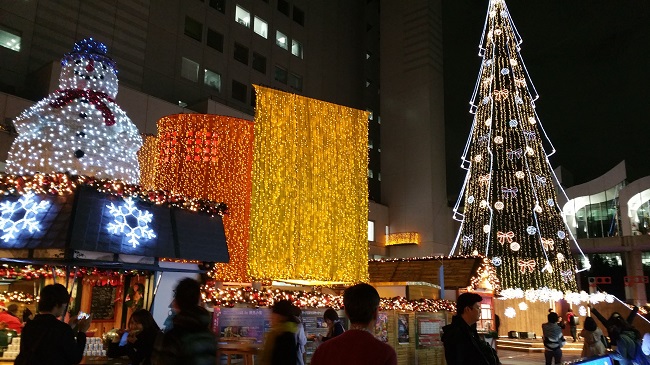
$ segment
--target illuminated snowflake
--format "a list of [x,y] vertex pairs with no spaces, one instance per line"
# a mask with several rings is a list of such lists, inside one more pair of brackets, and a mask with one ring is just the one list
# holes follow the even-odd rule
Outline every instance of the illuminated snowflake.
[[493,257],[492,260],[493,265],[498,267],[499,266],[502,264],[502,259],[499,257]]
[[512,307],[507,307],[504,313],[506,317],[510,318],[514,318],[516,315],[516,310]]
[[[43,200],[37,203],[33,199],[34,193],[27,193],[21,197],[17,202],[6,202],[0,203],[0,228],[5,234],[0,238],[6,242],[17,237],[14,235],[26,229],[31,233],[35,231],[39,231],[39,221],[36,220],[36,217],[40,211],[45,210],[48,206],[50,202]],[[11,217],[21,210],[25,211],[23,217],[17,221],[13,221]]]
[[[153,215],[147,211],[142,211],[137,208],[131,198],[124,198],[126,204],[120,206],[116,206],[112,203],[106,206],[110,211],[114,219],[107,227],[108,231],[113,234],[123,234],[130,239],[128,242],[132,244],[134,248],[139,244],[141,239],[151,239],[156,237],[155,232],[147,225],[152,222]],[[135,218],[135,224],[133,225],[128,221],[129,216]]]
[[528,307],[527,303],[523,302],[520,302],[518,305],[519,309],[522,311],[524,311],[528,309]]
[[579,315],[582,316],[586,316],[588,314],[587,310],[585,306],[580,306],[579,309]]

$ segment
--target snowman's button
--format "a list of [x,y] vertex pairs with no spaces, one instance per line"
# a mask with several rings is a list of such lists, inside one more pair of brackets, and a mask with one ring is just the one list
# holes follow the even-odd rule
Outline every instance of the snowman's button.
[[79,137],[84,137],[86,136],[85,132],[81,131],[77,131],[79,132],[76,132],[76,135]]
[[87,116],[87,114],[83,112],[81,112],[80,114],[79,112],[79,117],[82,118],[86,118]]
[[79,158],[83,157],[85,153],[84,152],[83,150],[76,150],[74,154],[75,154],[75,157]]

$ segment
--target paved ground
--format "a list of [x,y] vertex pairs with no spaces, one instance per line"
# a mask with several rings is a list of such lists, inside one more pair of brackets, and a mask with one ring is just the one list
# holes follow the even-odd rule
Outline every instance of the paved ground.
[[[544,364],[544,353],[532,353],[522,352],[503,350],[499,350],[498,353],[499,358],[503,365],[515,365]],[[579,354],[569,353],[564,353],[562,360],[563,362],[574,361],[580,358]]]

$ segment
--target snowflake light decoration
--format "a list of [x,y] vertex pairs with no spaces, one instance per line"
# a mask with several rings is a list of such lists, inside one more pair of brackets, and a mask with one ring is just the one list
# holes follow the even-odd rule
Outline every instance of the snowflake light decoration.
[[[152,222],[153,215],[148,211],[143,211],[137,208],[131,198],[124,198],[126,204],[120,206],[116,206],[112,203],[106,206],[109,210],[114,219],[112,223],[108,223],[107,228],[110,233],[115,234],[123,234],[130,239],[128,242],[132,244],[134,248],[139,244],[141,240],[151,239],[156,237],[155,232],[147,225]],[[128,219],[130,217],[135,218],[136,223],[133,227]]]
[[504,313],[506,317],[510,318],[514,318],[516,315],[516,311],[513,307],[509,307],[507,308],[506,308]]
[[[34,199],[34,194],[30,192],[22,196],[18,201],[12,202],[6,202],[0,203],[0,229],[5,233],[0,238],[6,242],[15,238],[17,234],[26,229],[31,233],[35,231],[39,231],[39,222],[36,218],[39,212],[46,209],[49,205],[49,201],[43,200],[37,203]],[[25,211],[21,219],[14,221],[11,219],[14,214],[21,210]]]

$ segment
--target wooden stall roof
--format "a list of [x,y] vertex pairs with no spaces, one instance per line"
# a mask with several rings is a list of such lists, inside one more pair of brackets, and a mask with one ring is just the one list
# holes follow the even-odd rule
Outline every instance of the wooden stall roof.
[[450,258],[430,257],[432,258],[407,259],[369,260],[369,276],[370,282],[425,282],[438,285],[440,283],[439,278],[439,267],[444,264],[444,283],[445,289],[456,289],[469,286],[472,278],[477,275],[477,271],[482,262],[482,258],[478,257],[474,257],[466,258],[462,257],[456,258]]

